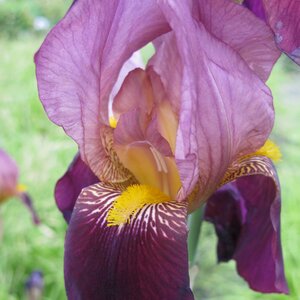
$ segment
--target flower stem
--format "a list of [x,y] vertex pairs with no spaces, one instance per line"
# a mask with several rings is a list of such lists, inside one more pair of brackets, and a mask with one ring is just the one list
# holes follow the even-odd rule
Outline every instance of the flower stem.
[[195,259],[197,251],[201,228],[203,217],[203,207],[202,207],[190,215],[188,221],[189,228],[188,243],[188,247],[189,259],[190,267],[195,263]]

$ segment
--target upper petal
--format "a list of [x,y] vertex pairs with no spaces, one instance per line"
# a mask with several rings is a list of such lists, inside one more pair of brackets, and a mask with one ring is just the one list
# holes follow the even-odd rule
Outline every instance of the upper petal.
[[275,40],[279,48],[283,51],[292,59],[298,64],[300,64],[300,8],[299,1],[295,0],[278,0],[274,1],[268,0],[263,0],[265,11],[267,18],[268,22],[275,34]]
[[108,227],[106,220],[107,213],[115,199],[120,193],[112,187],[99,183],[83,190],[77,201],[70,223],[66,239],[65,262],[65,276],[67,292],[69,299],[113,299],[118,300],[145,299],[162,300],[175,299],[181,300],[194,299],[189,286],[187,249],[186,204],[172,203],[148,205],[140,210],[130,224]]
[[281,53],[276,46],[272,32],[265,22],[258,20],[250,11],[245,9],[240,5],[232,1],[224,0],[213,0],[215,1],[198,0],[198,9],[199,19],[204,25],[207,31],[208,31],[219,39],[227,44],[237,52],[247,63],[251,69],[259,75],[261,79],[265,81],[267,80],[274,65]]
[[81,159],[79,153],[77,153],[65,174],[60,178],[56,184],[55,189],[55,197],[56,203],[59,209],[62,213],[67,222],[69,222],[75,203],[82,189],[95,183],[99,182],[99,180],[85,163]]
[[236,260],[238,272],[249,284],[252,289],[266,293],[288,293],[288,289],[285,277],[280,238],[280,210],[281,204],[279,184],[275,168],[269,159],[261,157],[254,157],[244,160],[238,170],[238,162],[236,165],[236,175],[239,174],[235,182],[226,185],[215,193],[208,201],[205,218],[215,225],[216,232],[219,238],[218,247],[218,257],[220,261],[226,261],[232,258]]
[[121,116],[115,132],[114,146],[119,158],[124,166],[131,171],[139,183],[150,185],[162,190],[174,200],[181,185],[179,176],[175,161],[168,143],[154,127],[153,121],[149,124],[145,124],[141,122],[140,117],[144,120],[143,113],[139,110],[134,110],[124,114]]
[[161,1],[160,5],[175,34],[175,38],[169,40],[174,48],[178,49],[178,60],[182,67],[180,86],[180,94],[181,100],[179,122],[179,126],[177,134],[175,157],[183,186],[182,199],[192,191],[200,177],[200,191],[204,199],[213,191],[230,164],[237,156],[252,152],[259,148],[264,143],[272,128],[274,115],[271,95],[269,90],[261,80],[249,67],[241,57],[233,49],[210,34],[203,25],[192,18],[188,2],[179,2],[175,4],[171,1]]
[[121,68],[134,51],[140,48],[148,42],[169,29],[168,25],[153,0],[148,0],[141,2],[124,0],[120,1],[116,0],[78,0],[72,6],[63,20],[59,22],[49,34],[35,57],[39,94],[40,98],[49,117],[53,122],[63,127],[67,134],[71,136],[79,145],[82,159],[88,164],[97,176],[101,179],[101,160],[108,159],[99,137],[102,133],[101,123],[108,124],[108,107],[109,97],[116,82]]

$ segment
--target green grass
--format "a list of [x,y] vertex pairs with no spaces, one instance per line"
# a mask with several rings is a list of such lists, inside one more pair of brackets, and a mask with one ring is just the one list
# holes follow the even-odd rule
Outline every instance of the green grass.
[[16,199],[7,202],[1,208],[1,216],[4,233],[1,246],[0,257],[0,300],[22,299],[23,285],[26,278],[33,269],[41,269],[45,275],[45,299],[65,299],[63,280],[63,245],[66,226],[64,221],[55,206],[53,198],[53,190],[56,180],[62,175],[76,150],[75,144],[67,138],[63,131],[48,120],[38,99],[34,72],[33,55],[40,45],[41,40],[27,38],[16,41],[1,41],[1,57],[0,63],[1,67],[0,80],[0,117],[1,121],[0,146],[7,150],[16,160],[21,169],[21,182],[27,185],[32,196],[42,221],[42,225],[37,227],[32,225],[29,214],[23,205]]
[[[40,38],[27,36],[14,41],[0,40],[0,64],[1,68],[0,79],[0,146],[6,149],[17,161],[21,171],[21,182],[26,184],[35,201],[35,205],[42,220],[42,225],[36,227],[32,225],[29,214],[23,205],[15,198],[1,206],[0,211],[4,231],[0,253],[0,300],[11,300],[24,299],[24,282],[33,269],[41,269],[45,276],[45,284],[44,299],[59,300],[65,299],[63,276],[63,247],[66,225],[55,205],[53,197],[53,189],[56,181],[63,173],[76,151],[76,145],[56,126],[48,120],[38,99],[34,72],[33,55],[41,43]],[[215,248],[216,240],[212,227],[208,224],[204,224],[198,256],[201,269],[196,281],[195,288],[197,299],[265,299],[300,299],[300,259],[298,254],[300,247],[300,223],[298,202],[300,175],[300,155],[298,151],[300,144],[299,125],[300,108],[298,102],[300,91],[299,83],[300,73],[285,73],[282,60],[271,77],[270,83],[275,95],[277,116],[274,137],[282,149],[284,160],[278,166],[282,187],[283,200],[282,219],[282,231],[283,249],[286,267],[286,273],[291,291],[291,296],[263,295],[250,291],[245,283],[236,275],[234,263],[216,265]]]

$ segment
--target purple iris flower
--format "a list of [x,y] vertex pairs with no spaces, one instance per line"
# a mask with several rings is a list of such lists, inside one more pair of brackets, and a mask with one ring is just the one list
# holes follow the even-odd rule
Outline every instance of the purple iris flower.
[[[265,83],[280,53],[275,44],[272,33],[267,25],[242,6],[227,0],[205,1],[181,1],[77,0],[60,23],[52,29],[35,57],[39,96],[50,119],[64,130],[79,145],[79,152],[64,176],[57,183],[55,195],[58,206],[69,223],[65,246],[65,280],[68,299],[194,299],[189,285],[186,217],[209,199],[209,205],[216,205],[216,209],[207,210],[207,218],[221,227],[224,223],[217,206],[231,207],[226,217],[230,220],[217,233],[222,238],[219,253],[219,260],[237,259],[239,273],[247,280],[253,289],[264,292],[287,292],[280,243],[280,190],[274,166],[271,161],[279,155],[276,146],[268,140],[274,120],[272,95]],[[123,69],[132,61],[131,55],[149,42],[153,42],[156,52],[145,67]],[[217,200],[222,185],[225,189],[230,182],[236,186],[237,197],[230,200]]]
[[35,224],[39,224],[40,222],[39,218],[33,206],[32,201],[30,195],[26,191],[26,187],[18,182],[19,178],[19,173],[18,168],[15,162],[4,150],[0,149],[0,203],[1,203],[13,197],[18,197],[25,205],[31,211],[32,219]]
[[270,27],[274,33],[277,46],[293,60],[300,65],[300,4],[298,0],[246,0],[242,3],[248,8],[258,17],[265,21]]

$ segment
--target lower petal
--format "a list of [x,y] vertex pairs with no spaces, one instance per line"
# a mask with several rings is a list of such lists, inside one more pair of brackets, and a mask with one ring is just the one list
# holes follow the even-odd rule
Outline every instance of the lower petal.
[[86,187],[95,183],[99,182],[99,180],[85,163],[81,160],[79,152],[74,158],[68,169],[64,175],[60,178],[56,184],[55,191],[55,197],[57,205],[59,209],[62,213],[66,221],[69,222],[75,203],[82,189]]
[[275,168],[269,159],[262,157],[252,157],[235,163],[225,177],[225,182],[236,179],[233,183],[227,184],[216,192],[208,201],[205,216],[206,219],[214,224],[219,239],[218,246],[218,257],[219,261],[227,261],[231,259],[236,259],[238,273],[247,281],[252,289],[258,291],[265,293],[288,293],[288,289],[285,277],[280,238],[280,210],[281,204],[279,184]]
[[237,185],[240,192],[245,201],[247,212],[246,222],[243,226],[239,242],[233,258],[237,261],[237,267],[239,274],[247,280],[251,288],[266,293],[270,293],[274,292],[281,293],[288,293],[288,289],[285,277],[280,236],[280,210],[281,204],[280,193],[277,188],[276,184],[272,178],[259,175],[244,177],[237,180]]
[[108,212],[116,198],[120,195],[119,191],[112,187],[98,183],[83,190],[77,201],[70,223],[66,239],[65,262],[65,276],[67,292],[69,299],[129,299],[167,299],[194,299],[189,286],[187,248],[186,204],[173,202],[156,204],[144,206],[135,216],[129,224],[108,227],[106,219]]

